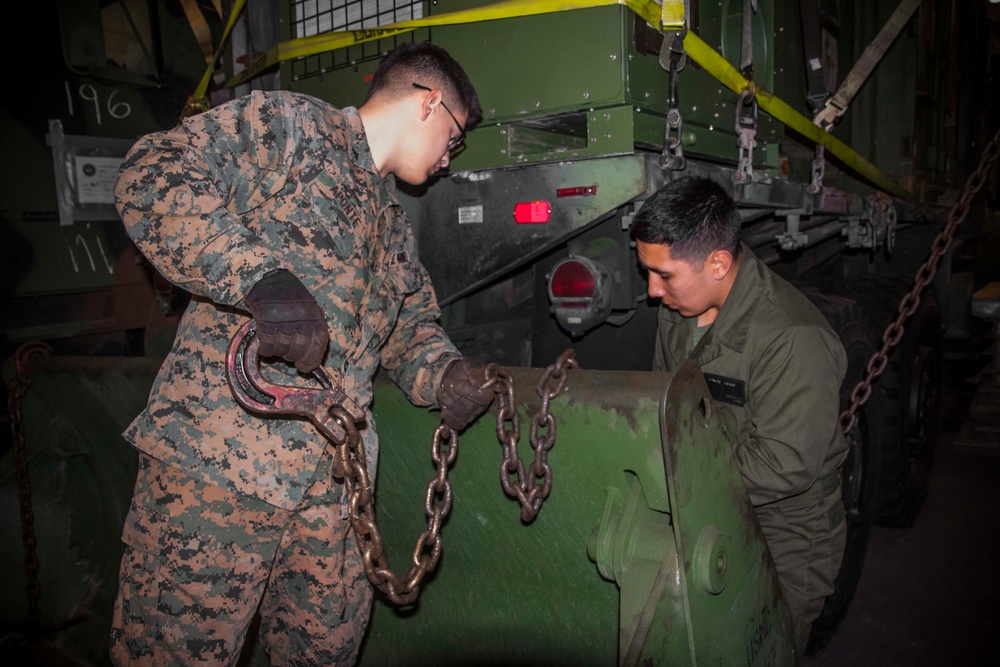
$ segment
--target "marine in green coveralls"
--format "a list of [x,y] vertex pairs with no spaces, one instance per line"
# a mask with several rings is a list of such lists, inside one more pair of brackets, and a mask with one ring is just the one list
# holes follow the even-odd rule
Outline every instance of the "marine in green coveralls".
[[484,363],[463,357],[437,323],[440,313],[427,272],[417,259],[413,237],[396,194],[395,178],[418,185],[449,164],[449,155],[463,140],[466,127],[482,118],[477,94],[462,68],[438,46],[416,43],[400,46],[383,58],[364,105],[340,109],[302,94],[257,91],[138,140],[124,161],[116,188],[117,206],[131,239],[163,276],[194,295],[143,411],[123,434],[140,452],[140,467],[132,504],[123,529],[125,546],[110,641],[113,662],[128,665],[235,664],[255,612],[260,614],[259,638],[273,665],[354,664],[369,617],[372,591],[351,532],[344,487],[331,478],[332,447],[307,420],[253,415],[236,403],[226,382],[225,357],[230,338],[252,316],[264,356],[276,357],[261,369],[277,384],[307,384],[299,376],[321,365],[366,413],[367,422],[361,433],[373,480],[379,444],[370,408],[373,376],[380,366],[417,406],[439,407],[447,425],[460,430],[488,407],[493,395],[482,390]]
[[706,177],[687,177],[669,183],[647,200],[636,215],[631,233],[636,245],[639,265],[648,277],[648,296],[661,301],[653,370],[674,372],[686,358],[698,362],[716,401],[727,404],[737,418],[734,455],[775,564],[782,592],[790,610],[797,643],[802,650],[826,597],[832,592],[844,551],[846,532],[838,469],[847,454],[847,443],[839,422],[840,390],[847,364],[844,347],[821,313],[801,292],[773,272],[740,240],[741,219],[734,201],[720,185]]

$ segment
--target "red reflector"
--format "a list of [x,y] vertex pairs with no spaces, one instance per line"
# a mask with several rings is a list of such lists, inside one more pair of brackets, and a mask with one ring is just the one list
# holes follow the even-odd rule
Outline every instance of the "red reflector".
[[583,186],[557,189],[557,197],[581,196],[592,195],[596,195],[597,189],[596,184],[591,186]]
[[518,202],[514,208],[514,217],[517,224],[540,224],[548,222],[551,212],[550,204],[546,201],[535,201],[533,202]]
[[554,298],[570,298],[593,297],[595,290],[595,279],[589,269],[580,262],[570,260],[563,263],[554,271],[551,281],[551,292]]

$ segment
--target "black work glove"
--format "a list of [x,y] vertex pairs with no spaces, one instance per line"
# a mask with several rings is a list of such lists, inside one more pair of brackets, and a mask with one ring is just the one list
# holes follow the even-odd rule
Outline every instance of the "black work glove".
[[490,405],[494,396],[494,388],[483,389],[486,379],[486,365],[484,359],[477,357],[462,358],[453,361],[445,370],[441,384],[436,393],[436,397],[440,406],[443,420],[452,430],[460,431],[482,414]]
[[329,342],[329,334],[325,314],[316,301],[299,279],[284,268],[268,273],[253,286],[244,300],[256,323],[257,336],[260,342],[259,354],[264,357],[279,356],[294,363],[299,371],[309,373],[320,365]]

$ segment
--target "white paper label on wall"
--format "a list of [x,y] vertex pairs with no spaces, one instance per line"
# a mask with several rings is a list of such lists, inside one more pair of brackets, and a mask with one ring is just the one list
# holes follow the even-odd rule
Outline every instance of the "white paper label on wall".
[[106,157],[90,157],[77,155],[75,159],[76,174],[78,195],[78,203],[107,204],[114,203],[113,191],[122,158]]

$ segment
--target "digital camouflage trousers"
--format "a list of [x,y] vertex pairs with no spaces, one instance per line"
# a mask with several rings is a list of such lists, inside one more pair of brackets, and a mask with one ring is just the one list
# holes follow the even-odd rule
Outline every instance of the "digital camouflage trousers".
[[273,665],[350,665],[355,662],[371,610],[372,594],[344,507],[342,486],[330,476],[331,456],[327,450],[301,506],[290,511],[207,484],[146,455],[142,454],[133,499],[123,530],[124,550],[110,638],[110,654],[115,665],[236,665],[255,616],[259,611],[259,641]]

